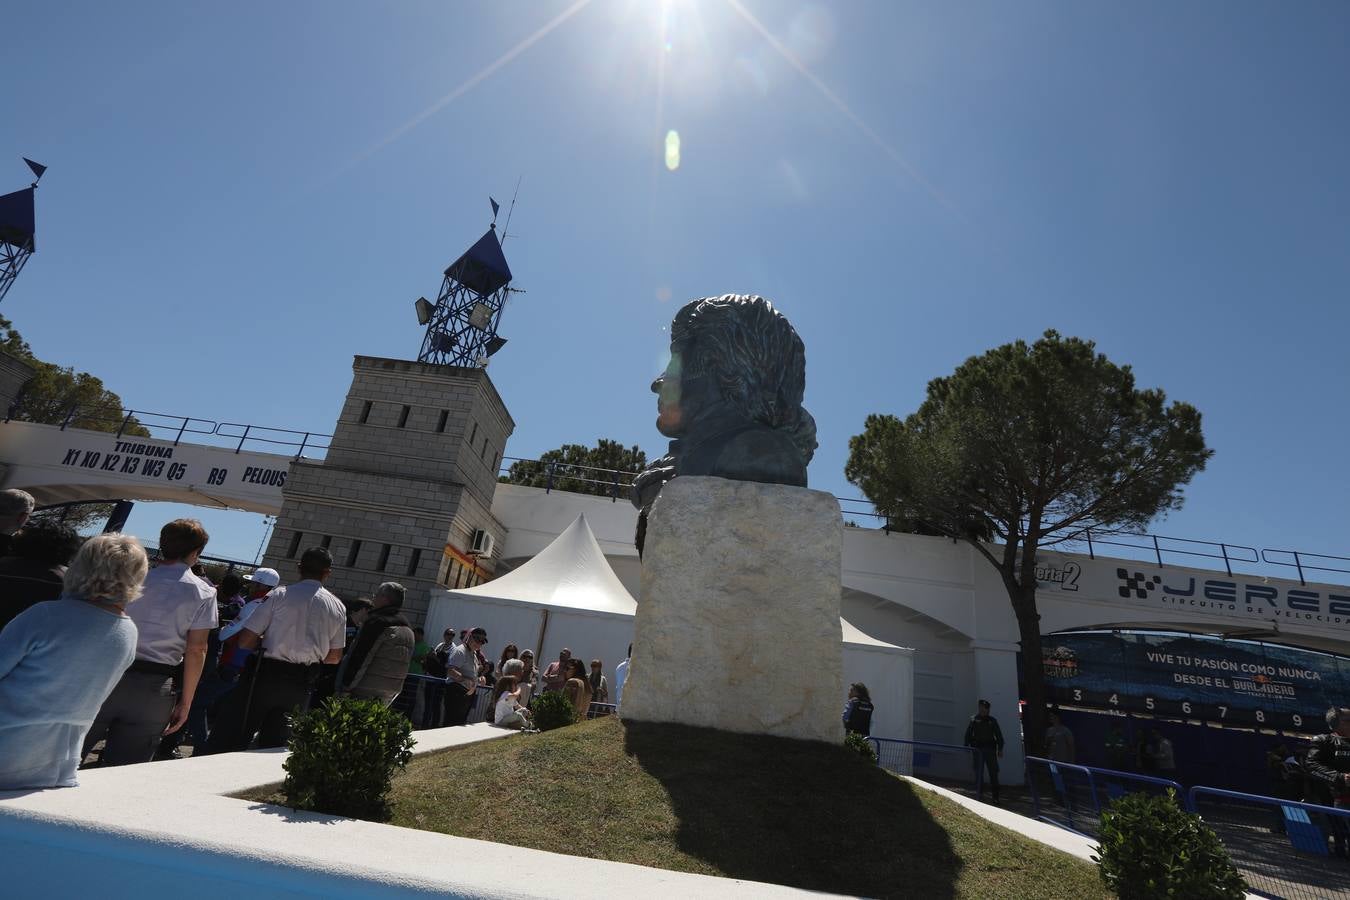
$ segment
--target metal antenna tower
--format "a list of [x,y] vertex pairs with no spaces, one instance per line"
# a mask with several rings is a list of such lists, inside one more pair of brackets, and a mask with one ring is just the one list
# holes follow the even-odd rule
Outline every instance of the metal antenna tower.
[[497,332],[512,276],[495,229],[495,213],[498,205],[493,200],[494,220],[485,234],[445,270],[442,287],[434,305],[421,297],[415,302],[419,323],[427,327],[418,360],[426,363],[467,367],[485,367],[489,360],[506,342]]
[[25,158],[23,158],[36,177],[28,188],[0,196],[0,301],[5,296],[30,256],[35,252],[35,211],[34,196],[36,187],[46,167]]

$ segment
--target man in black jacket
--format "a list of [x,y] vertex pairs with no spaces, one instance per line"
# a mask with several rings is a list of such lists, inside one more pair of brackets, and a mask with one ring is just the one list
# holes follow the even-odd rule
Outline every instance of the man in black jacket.
[[[1000,791],[998,779],[999,766],[998,759],[1002,757],[1004,748],[1004,738],[997,720],[990,715],[990,702],[981,698],[978,702],[978,712],[971,719],[965,734],[964,745],[977,749],[976,776],[978,781],[981,766],[988,772],[988,784],[991,789],[993,804],[998,805],[1000,797]],[[983,800],[984,783],[979,786],[979,799]]]
[[[1307,777],[1309,799],[1318,804],[1350,809],[1350,765],[1350,708],[1334,707],[1327,711],[1325,717],[1329,732],[1314,738],[1303,767]],[[1329,816],[1335,855],[1345,857],[1350,854],[1350,824],[1344,816]]]
[[406,589],[396,582],[385,582],[377,588],[372,609],[365,618],[342,664],[338,680],[338,693],[362,699],[377,699],[389,706],[404,686],[415,641],[411,626],[401,613]]
[[13,537],[7,554],[0,557],[0,629],[21,612],[39,602],[56,599],[61,594],[66,565],[78,550],[81,542],[77,532],[53,519],[38,519],[30,522]]

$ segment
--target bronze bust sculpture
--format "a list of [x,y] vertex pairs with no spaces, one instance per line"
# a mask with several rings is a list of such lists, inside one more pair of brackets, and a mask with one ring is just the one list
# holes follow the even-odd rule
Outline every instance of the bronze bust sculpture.
[[784,316],[763,297],[729,294],[690,301],[676,314],[671,327],[671,360],[665,372],[653,382],[652,389],[658,396],[657,430],[672,439],[667,455],[655,461],[633,482],[632,501],[640,510],[636,543],[641,554],[647,511],[667,480],[680,475],[698,475],[806,487],[808,466],[817,445],[814,419],[801,407],[805,382],[804,344]]

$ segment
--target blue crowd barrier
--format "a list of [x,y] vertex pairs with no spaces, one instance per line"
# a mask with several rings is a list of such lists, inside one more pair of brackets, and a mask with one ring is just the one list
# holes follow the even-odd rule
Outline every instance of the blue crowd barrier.
[[1185,790],[1178,782],[1163,778],[1057,761],[1028,755],[1025,759],[1026,783],[1031,795],[1036,818],[1090,837],[1096,837],[1102,809],[1113,800],[1131,793],[1162,793],[1169,789],[1175,790],[1179,803],[1186,804]]
[[1350,810],[1291,800],[1195,785],[1187,794],[1188,804],[1220,838],[1253,894],[1284,900],[1317,900],[1350,895]]
[[868,736],[867,740],[872,744],[878,755],[878,764],[889,771],[902,775],[907,775],[938,783],[949,782],[972,785],[978,795],[984,791],[984,768],[980,763],[979,751],[972,747],[925,741]]

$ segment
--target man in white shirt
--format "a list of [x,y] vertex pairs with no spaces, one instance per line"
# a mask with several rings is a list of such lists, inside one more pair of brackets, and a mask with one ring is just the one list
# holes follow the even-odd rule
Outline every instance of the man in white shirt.
[[186,721],[203,668],[210,630],[217,626],[216,587],[191,573],[209,539],[199,520],[181,519],[168,522],[160,532],[161,564],[147,574],[140,597],[128,605],[126,613],[138,630],[136,658],[104,703],[84,742],[86,755],[100,739],[107,741],[99,757],[102,765],[119,765],[151,761],[163,735],[177,731]]
[[623,689],[629,670],[631,660],[632,646],[630,643],[628,649],[626,658],[616,667],[614,677],[614,689],[615,703],[616,707],[621,704]]
[[222,670],[241,669],[250,652],[261,646],[261,658],[250,676],[225,698],[208,742],[208,752],[224,752],[247,749],[256,733],[259,748],[285,746],[289,737],[289,715],[293,708],[307,709],[311,690],[322,665],[337,665],[345,645],[345,607],[322,583],[331,575],[332,557],[326,549],[317,547],[304,551],[299,562],[301,581],[272,591],[266,600],[249,615],[230,659],[222,659]]

